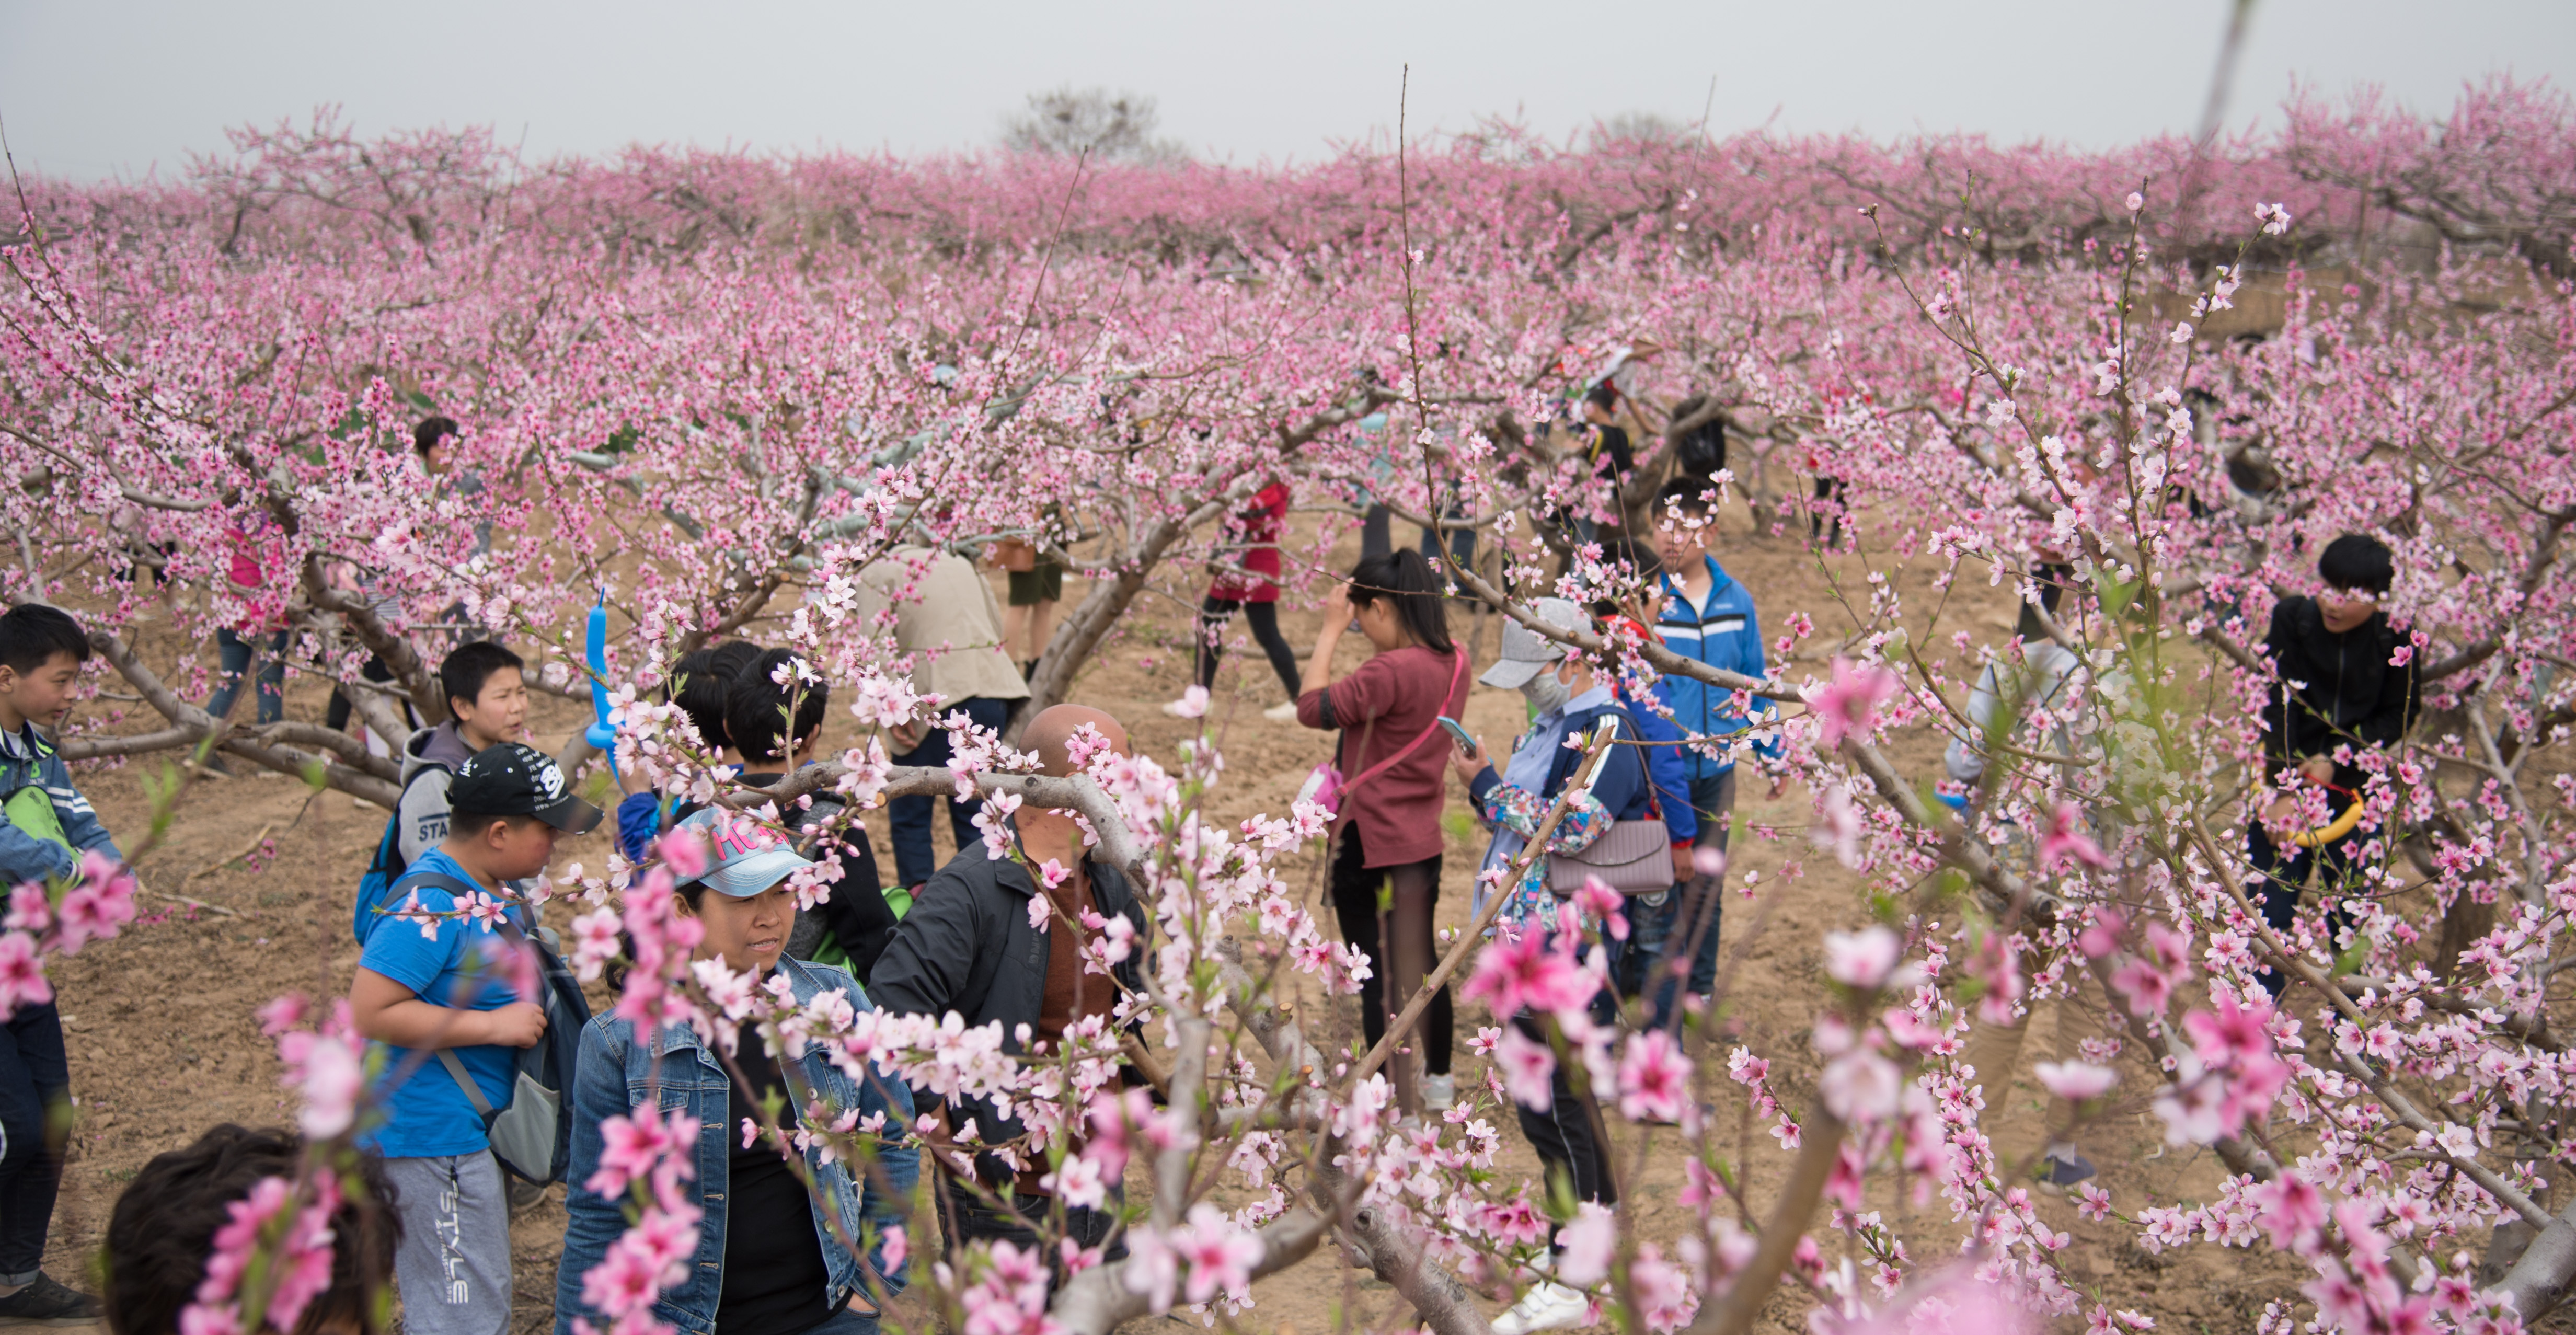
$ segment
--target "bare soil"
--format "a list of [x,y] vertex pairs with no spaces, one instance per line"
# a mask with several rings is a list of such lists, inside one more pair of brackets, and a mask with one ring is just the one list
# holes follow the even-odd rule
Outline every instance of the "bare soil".
[[[254,1009],[287,990],[324,998],[345,993],[358,954],[349,931],[351,893],[384,824],[383,810],[246,768],[243,776],[200,784],[187,794],[170,837],[144,860],[145,912],[123,935],[55,965],[79,1107],[47,1264],[55,1276],[93,1282],[92,1258],[117,1195],[145,1162],[221,1122],[289,1124],[293,1113]],[[1741,1125],[1742,1092],[1724,1077],[1726,1047],[1738,1042],[1770,1060],[1782,1096],[1803,1107],[1817,1067],[1807,1037],[1824,1000],[1819,962],[1821,934],[1866,920],[1857,879],[1807,842],[1811,795],[1748,782],[1741,803],[1756,836],[1738,845],[1729,879],[1737,891],[1725,904],[1726,1039],[1696,1041],[1701,1098],[1715,1105],[1720,1151],[1741,1166],[1753,1202],[1765,1202],[1790,1162],[1760,1125]],[[2294,1299],[2302,1274],[2283,1259],[2201,1246],[2150,1257],[2125,1225],[2083,1223],[2068,1200],[2042,1199],[2041,1214],[2069,1235],[2067,1272],[2113,1305],[2149,1312],[2167,1332],[2248,1330],[2266,1301]],[[1141,748],[1168,761],[1190,726],[1158,712],[1188,682],[1188,613],[1199,595],[1196,573],[1175,572],[1086,669],[1073,696],[1127,719]],[[1227,817],[1283,811],[1329,738],[1258,716],[1282,695],[1258,650],[1240,639],[1220,679],[1214,725],[1229,766],[1212,802]],[[1728,516],[1723,561],[1755,591],[1771,635],[1787,612],[1804,608],[1823,630],[1791,672],[1817,672],[1850,621],[1829,586],[1829,568],[1865,607],[1858,560],[1816,557],[1798,535],[1753,534],[1741,509]],[[2122,1090],[2135,1096],[2082,1136],[2121,1210],[2211,1194],[2224,1172],[2206,1153],[2168,1149],[2143,1097],[2155,1078],[2133,1053],[2124,1054]],[[1259,1282],[1246,1329],[1314,1333],[1350,1323],[1394,1329],[1409,1319],[1394,1291],[1343,1266],[1330,1247],[1293,1269]],[[1647,1141],[1616,1131],[1626,1199],[1650,1237],[1682,1227],[1680,1156],[1667,1129]],[[519,1332],[549,1327],[562,1213],[559,1188],[514,1223]],[[2026,1161],[2040,1146],[2043,1100],[2029,1067],[2052,1052],[2044,1014],[2006,1085],[1988,1084],[1989,1130],[2011,1161]],[[147,821],[139,766],[88,769],[79,779],[112,829],[133,843]],[[1997,641],[2011,633],[2010,596],[1971,578],[1951,595],[1940,629]],[[1951,1251],[1960,1231],[1939,1203],[1911,1211],[1883,1186],[1874,1204],[1901,1222],[1918,1259]],[[1473,871],[1483,848],[1452,819],[1440,920],[1464,926]],[[1521,721],[1517,695],[1477,690],[1466,722],[1498,746]],[[1355,1002],[1300,998],[1315,1038],[1329,1047],[1357,1038]],[[540,695],[533,730],[547,746],[588,721],[581,705]],[[1463,1040],[1485,1016],[1461,1006],[1458,1075],[1462,1093],[1479,1087],[1484,1073]],[[1769,1330],[1803,1331],[1808,1297],[1783,1292],[1764,1316]],[[320,722],[328,688],[291,679],[288,717]],[[1938,742],[1925,735],[1903,739],[1897,753],[1918,774],[1937,765]],[[1919,617],[1934,604],[1927,561],[1898,577]],[[1513,1174],[1537,1172],[1505,1109],[1487,1112],[1504,1130]],[[1302,657],[1317,628],[1314,612],[1287,608],[1282,621]],[[1477,629],[1480,662],[1495,654],[1495,625],[1460,615],[1458,630]],[[567,846],[565,859],[603,863],[606,833]],[[1319,865],[1297,882],[1329,923]],[[1328,564],[1347,569],[1357,544],[1346,532]]]

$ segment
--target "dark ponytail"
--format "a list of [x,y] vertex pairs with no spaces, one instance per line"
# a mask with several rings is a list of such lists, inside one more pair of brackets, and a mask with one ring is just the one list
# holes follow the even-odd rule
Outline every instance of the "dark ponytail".
[[1444,655],[1455,653],[1448,630],[1444,605],[1445,585],[1432,570],[1427,559],[1417,549],[1407,547],[1390,553],[1363,557],[1351,575],[1349,598],[1355,607],[1372,604],[1382,597],[1391,598],[1399,621],[1418,644]]

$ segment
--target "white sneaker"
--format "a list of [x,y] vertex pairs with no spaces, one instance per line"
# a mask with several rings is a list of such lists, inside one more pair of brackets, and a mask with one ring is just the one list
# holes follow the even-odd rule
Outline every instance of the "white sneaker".
[[1584,1324],[1591,1304],[1581,1292],[1550,1280],[1543,1280],[1525,1293],[1519,1301],[1491,1322],[1493,1335],[1528,1335],[1532,1332],[1564,1329]]
[[1271,722],[1292,723],[1297,720],[1297,701],[1291,699],[1263,710],[1263,717]]
[[1457,1098],[1454,1075],[1428,1075],[1423,1078],[1422,1098],[1425,1109],[1432,1112],[1446,1112],[1454,1107]]

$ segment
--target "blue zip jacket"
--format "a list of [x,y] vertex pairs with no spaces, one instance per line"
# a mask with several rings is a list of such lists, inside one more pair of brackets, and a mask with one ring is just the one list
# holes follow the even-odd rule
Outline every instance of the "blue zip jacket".
[[[657,1298],[652,1315],[688,1335],[713,1335],[723,1279],[730,1150],[738,1131],[729,1118],[730,1080],[721,1062],[686,1024],[664,1027],[658,1053],[633,1041],[632,1023],[602,1014],[584,1029],[572,1099],[574,1117],[567,1194],[567,1220],[558,1272],[556,1335],[570,1335],[577,1316],[604,1331],[608,1323],[582,1304],[583,1279],[627,1228],[623,1199],[606,1200],[585,1187],[602,1157],[602,1121],[656,1101],[663,1117],[684,1109],[700,1123],[693,1181],[684,1186],[704,1215],[686,1280]],[[876,1156],[888,1193],[873,1174],[862,1189],[846,1160],[822,1163],[820,1144],[805,1153],[806,1167],[848,1238],[861,1239],[863,1223],[897,1224],[919,1178],[919,1152],[909,1145],[881,1149]],[[889,1130],[909,1126],[914,1110],[905,1084],[872,1073],[864,1084],[853,1081],[815,1047],[780,1069],[795,1068],[829,1109],[885,1114]],[[785,958],[778,963],[799,1006],[828,991],[842,991],[857,1011],[876,1009],[860,987],[841,969]],[[827,1304],[836,1311],[851,1292],[865,1290],[865,1275],[856,1260],[835,1240],[818,1207],[812,1217],[829,1278]],[[868,1259],[889,1293],[904,1287],[901,1272],[887,1273],[880,1247]]]
[[[1660,709],[1631,702],[1625,683],[1614,689],[1614,699],[1627,714],[1641,741],[1668,744],[1645,747],[1644,756],[1671,842],[1682,845],[1695,841],[1699,826],[1689,790],[1689,772],[1683,734]],[[1668,682],[1659,679],[1653,688],[1654,698],[1667,710],[1671,702]]]
[[[1694,609],[1669,571],[1660,579],[1666,602],[1653,629],[1672,653],[1757,679],[1768,677],[1763,644],[1752,595],[1711,557],[1705,557],[1713,580],[1704,603]],[[1666,676],[1659,685],[1668,687],[1674,724],[1697,735],[1712,736],[1736,732],[1751,722],[1746,713],[1731,709],[1732,692],[1683,676]],[[1692,781],[1717,777],[1735,768],[1732,757],[1719,761],[1692,749],[1685,756],[1685,766]],[[1782,752],[1776,737],[1756,745],[1757,754],[1776,759]],[[1767,717],[1773,713],[1773,701],[1755,696],[1750,712]]]
[[71,848],[67,849],[0,821],[0,892],[18,884],[73,876],[79,868],[79,852],[94,849],[121,863],[123,857],[86,798],[71,783],[67,767],[57,749],[28,724],[17,734],[0,734],[0,798],[32,785],[44,787]]

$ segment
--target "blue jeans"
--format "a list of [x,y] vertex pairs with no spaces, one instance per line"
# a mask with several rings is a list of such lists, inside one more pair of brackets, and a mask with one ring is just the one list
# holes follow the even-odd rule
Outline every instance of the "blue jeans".
[[860,1310],[869,1300],[865,1294],[854,1294],[843,1308],[825,1321],[807,1330],[803,1335],[878,1335],[880,1314]]
[[[228,627],[217,632],[223,680],[206,704],[206,712],[222,720],[230,710],[253,656],[253,646]],[[271,637],[257,678],[256,725],[263,725],[280,721],[283,710],[282,683],[289,632],[279,630]]]
[[[1665,1027],[1680,999],[1680,983],[1666,962],[1668,950],[1686,948],[1694,934],[1698,938],[1688,975],[1688,992],[1708,997],[1714,989],[1724,886],[1719,878],[1696,876],[1675,886],[1662,905],[1650,907],[1632,899],[1627,908],[1631,937],[1613,960],[1614,979],[1622,995],[1651,995],[1650,1027]],[[1691,800],[1698,823],[1697,846],[1726,847],[1736,794],[1734,769],[1691,780]]]
[[[936,804],[946,801],[956,842],[961,848],[981,837],[971,822],[982,806],[981,800],[961,801],[952,796],[919,795],[893,798],[887,804],[897,883],[909,889],[924,884],[937,870],[932,821]],[[945,729],[932,728],[917,749],[891,758],[898,765],[932,767],[944,766],[951,758],[950,735]],[[1007,723],[1013,702],[976,696],[954,705],[956,711],[965,713],[976,726],[997,731]]]
[[22,1008],[0,1025],[0,1133],[5,1133],[6,1151],[0,1154],[0,1284],[32,1284],[40,1271],[64,1160],[61,1137],[49,1133],[49,1121],[66,1098],[70,1082],[64,1038],[57,1006],[50,1001]]

